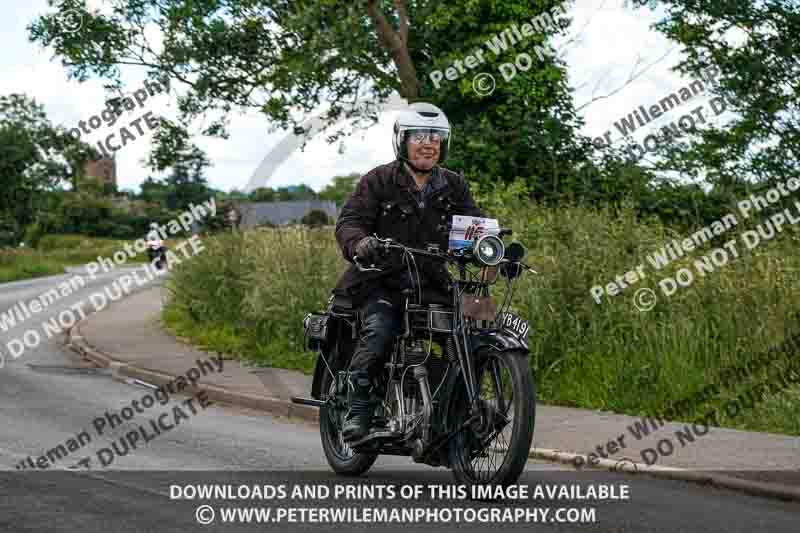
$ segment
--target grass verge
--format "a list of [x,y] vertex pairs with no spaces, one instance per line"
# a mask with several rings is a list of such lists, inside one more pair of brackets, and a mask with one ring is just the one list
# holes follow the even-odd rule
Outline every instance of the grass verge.
[[[88,237],[79,235],[49,235],[42,238],[37,248],[31,250],[23,248],[0,250],[0,283],[16,281],[40,277],[63,274],[67,266],[79,266],[94,261],[99,257],[112,259],[114,253],[124,250],[124,245],[133,243],[130,241]],[[127,261],[133,264],[147,262],[147,253],[141,253]],[[169,248],[176,243],[169,241],[164,244]]]

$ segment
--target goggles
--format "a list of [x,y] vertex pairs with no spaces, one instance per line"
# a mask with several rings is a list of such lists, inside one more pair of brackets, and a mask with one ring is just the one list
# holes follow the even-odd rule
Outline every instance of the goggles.
[[416,130],[411,130],[406,133],[406,138],[411,144],[418,145],[428,142],[434,144],[439,144],[447,138],[447,132],[439,130],[428,130],[414,129]]

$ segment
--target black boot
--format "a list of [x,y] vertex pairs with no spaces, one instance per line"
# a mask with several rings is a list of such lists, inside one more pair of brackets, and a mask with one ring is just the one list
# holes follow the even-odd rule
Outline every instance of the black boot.
[[348,397],[350,408],[344,422],[342,432],[344,441],[355,441],[363,438],[368,434],[372,417],[372,411],[370,391],[370,383],[369,374],[365,371],[358,370],[351,371],[348,377]]

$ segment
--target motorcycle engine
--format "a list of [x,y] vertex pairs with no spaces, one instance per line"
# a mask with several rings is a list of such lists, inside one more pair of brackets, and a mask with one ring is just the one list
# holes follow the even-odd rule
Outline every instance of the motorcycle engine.
[[421,340],[413,340],[405,344],[404,355],[404,365],[416,365],[422,363],[425,359],[429,351],[425,341]]
[[394,403],[389,408],[390,415],[387,421],[387,428],[391,431],[404,431],[408,439],[421,436],[422,429],[419,425],[424,407],[423,393],[421,389],[420,378],[424,383],[428,397],[441,382],[448,365],[447,359],[436,353],[432,342],[428,340],[412,339],[401,345],[401,360],[404,366],[402,377],[403,417],[399,417],[395,407],[397,398],[394,398]]
[[[429,341],[416,339],[409,342],[404,346],[404,362],[406,366],[417,365],[424,363],[428,371],[428,377],[430,385],[433,391],[438,387],[442,380],[447,369],[448,364],[448,360],[435,352]],[[404,396],[412,398],[417,397],[418,388],[418,384],[413,375],[413,369],[411,369],[405,373],[404,386]]]

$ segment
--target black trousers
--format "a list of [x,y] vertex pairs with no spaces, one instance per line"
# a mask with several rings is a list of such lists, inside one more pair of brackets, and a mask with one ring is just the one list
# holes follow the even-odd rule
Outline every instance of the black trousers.
[[[393,287],[380,286],[367,294],[358,310],[361,322],[360,335],[350,365],[350,370],[362,370],[367,371],[372,379],[380,375],[383,365],[388,359],[395,339],[403,330],[403,301],[401,290]],[[438,303],[447,305],[451,303],[451,293],[438,287],[434,288],[423,285],[422,298],[422,304]]]
[[376,378],[380,373],[383,365],[387,360],[395,339],[402,331],[402,298],[400,292],[391,290],[385,287],[381,287],[368,294],[358,311],[360,316],[361,324],[360,334],[349,369],[367,371],[372,379]]

